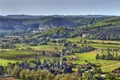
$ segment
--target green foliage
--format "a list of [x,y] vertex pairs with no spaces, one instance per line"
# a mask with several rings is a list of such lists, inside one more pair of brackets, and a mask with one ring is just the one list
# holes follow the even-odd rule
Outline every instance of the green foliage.
[[33,57],[35,53],[35,52],[28,50],[13,50],[11,51],[0,51],[0,58],[5,59],[9,59],[13,60],[20,59],[18,60],[23,59],[26,57],[29,58],[29,57]]
[[105,80],[118,80],[116,75],[112,73],[108,73],[110,74],[107,74],[107,79]]
[[109,50],[102,52],[104,51],[100,52],[103,54],[99,55],[96,55],[97,60],[98,59],[109,60],[116,60],[120,61],[120,57],[119,52],[120,54],[119,50],[114,50],[116,51],[112,50],[108,49]]
[[63,27],[59,27],[61,28],[54,28],[50,30],[45,31],[40,34],[33,35],[34,38],[46,37],[57,38],[61,38],[72,37],[76,34],[74,34],[72,29],[70,29]]
[[120,34],[119,36],[120,32],[120,17],[116,17],[112,18],[106,19],[100,22],[98,22],[94,24],[92,24],[86,27],[83,27],[87,30],[83,31],[87,33],[90,35],[86,36],[86,37],[90,39],[94,39],[109,40],[120,40]]

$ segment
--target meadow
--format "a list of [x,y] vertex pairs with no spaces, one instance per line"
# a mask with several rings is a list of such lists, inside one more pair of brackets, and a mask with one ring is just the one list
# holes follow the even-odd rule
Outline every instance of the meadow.
[[[80,53],[75,53],[74,55],[64,56],[68,58],[68,62],[70,57],[71,59],[74,56],[76,56],[80,59],[78,60],[70,60],[75,64],[87,64],[87,62],[86,61],[100,65],[103,72],[109,72],[119,67],[120,67],[119,64],[120,66],[120,61],[108,60],[96,60],[95,57],[96,59],[96,54],[100,54],[101,50],[100,52],[101,49],[106,49],[110,48],[112,49],[116,49],[120,48],[120,42],[118,41],[107,41],[103,40],[105,41],[101,40],[87,40],[87,44],[86,42],[85,45],[89,45],[94,47],[97,49],[95,50],[90,52]],[[63,49],[62,48],[59,44],[57,45],[56,45],[52,43],[51,44],[45,45],[33,46],[29,46],[25,44],[16,44],[17,48],[18,49],[0,49],[0,65],[6,65],[6,64],[11,62],[12,63],[16,62],[17,61],[21,61],[26,59],[33,58],[34,56],[37,52],[38,51],[54,51],[59,52]],[[77,43],[79,45],[81,44],[79,43],[81,39],[82,38],[79,37],[75,38],[69,38],[65,40],[75,43]],[[48,57],[42,57],[42,59],[46,58]]]
[[[78,60],[70,60],[75,64],[87,64],[88,62],[96,64],[101,66],[102,71],[105,72],[110,72],[115,69],[119,67],[120,67],[120,61],[108,60],[96,60],[96,58],[95,58],[97,53],[99,53],[99,51],[97,50],[94,51],[82,53],[75,53],[75,55],[73,55],[67,56],[68,59],[74,57],[72,56],[76,56],[80,59]],[[87,61],[87,62],[86,63],[86,61]]]
[[[73,63],[78,64],[87,64],[86,61],[100,65],[103,72],[110,72],[119,67],[120,67],[120,61],[110,60],[96,60],[96,54],[100,54],[102,52],[100,50],[102,49],[107,50],[108,48],[111,49],[120,49],[120,41],[113,41],[105,40],[107,41],[103,40],[88,40],[86,39],[87,42],[86,45],[89,45],[96,48],[97,50],[89,52],[81,53],[75,53],[75,55],[71,55],[66,57],[69,58],[73,58],[71,57],[76,56],[80,59],[78,60],[72,60]],[[73,42],[79,44],[79,43],[81,39],[80,37],[76,37],[78,38],[67,39],[68,41]],[[106,53],[106,51],[103,52]]]
[[16,44],[18,50],[19,49],[28,49],[32,48],[30,49],[41,51],[41,50],[50,51],[61,51],[62,47],[59,45],[50,44],[46,45],[33,46],[31,46],[24,44]]
[[8,63],[16,63],[18,61],[14,60],[10,60],[4,59],[0,59],[0,65],[5,66],[7,66]]

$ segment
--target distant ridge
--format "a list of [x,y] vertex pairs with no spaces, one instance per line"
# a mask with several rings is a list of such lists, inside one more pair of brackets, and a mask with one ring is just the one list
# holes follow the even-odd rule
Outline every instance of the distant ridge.
[[17,30],[21,29],[22,30],[26,30],[30,29],[32,30],[37,29],[42,26],[46,26],[59,27],[64,27],[62,26],[69,28],[73,28],[81,26],[85,26],[86,25],[95,23],[103,20],[107,18],[113,17],[113,16],[97,15],[79,15],[81,16],[77,15],[51,15],[53,16],[45,15],[38,16],[30,15],[8,15],[6,16],[0,16],[0,29],[5,30]]

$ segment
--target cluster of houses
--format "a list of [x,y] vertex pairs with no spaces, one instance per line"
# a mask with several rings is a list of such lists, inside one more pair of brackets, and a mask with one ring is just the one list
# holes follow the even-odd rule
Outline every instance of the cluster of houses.
[[49,25],[39,25],[39,28],[37,30],[33,30],[33,33],[41,33],[41,32],[49,30],[54,27],[52,24],[51,25],[47,26]]

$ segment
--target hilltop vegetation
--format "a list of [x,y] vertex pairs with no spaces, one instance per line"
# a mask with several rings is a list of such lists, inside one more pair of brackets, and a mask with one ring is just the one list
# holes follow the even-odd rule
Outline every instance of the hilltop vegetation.
[[5,30],[26,30],[30,29],[34,30],[35,29],[39,29],[37,28],[45,25],[52,27],[60,27],[62,26],[72,28],[85,25],[92,24],[103,20],[110,17],[106,16],[98,16],[100,17],[96,16],[21,16],[23,17],[15,16],[17,17],[13,16],[7,16],[5,17],[0,17],[0,24],[1,22],[0,27],[0,29]]
[[91,24],[87,26],[83,26],[76,28],[71,29],[63,27],[59,28],[54,28],[50,30],[46,31],[42,32],[44,33],[38,34],[33,35],[35,36],[44,37],[49,37],[47,36],[54,38],[66,38],[64,37],[69,38],[67,37],[72,38],[77,36],[81,36],[82,38],[82,34],[86,34],[86,35],[85,37],[89,39],[93,39],[108,40],[120,40],[120,17],[116,17],[112,18],[106,19],[105,20],[92,24]]
[[[83,32],[85,34],[87,34],[86,38],[91,39],[111,40],[120,40],[120,17],[108,16],[74,16],[24,16],[20,15],[23,17],[17,16],[12,16],[0,17],[0,33],[0,37],[4,37],[6,35],[27,35],[32,33],[32,31],[36,31],[36,32],[40,29],[38,28],[43,28],[43,31],[33,35],[35,37],[33,38],[42,37],[60,38],[72,38],[78,36],[82,36]],[[47,27],[47,28],[44,27],[48,26]]]
[[89,33],[89,36],[86,36],[91,39],[95,39],[110,40],[120,40],[120,17],[114,17],[116,18],[107,19],[97,23],[93,24],[89,25],[91,26],[86,27],[87,31],[86,29],[86,33]]
[[43,32],[39,34],[39,33],[33,35],[34,38],[46,37],[57,38],[63,38],[74,37],[75,35],[74,30],[73,29],[69,29],[64,27],[59,27],[61,28],[54,28],[50,30],[46,31]]
[[3,74],[6,73],[10,76],[16,78],[18,78],[24,80],[119,80],[120,78],[120,67],[120,40],[120,17],[106,16],[25,16],[23,15],[19,16],[14,15],[10,16],[0,16],[0,30],[1,28],[0,35],[0,76],[7,76]]
[[[17,50],[12,49],[7,51],[5,50],[1,50],[0,53],[0,58],[2,58],[1,61],[5,61],[4,63],[2,62],[0,63],[5,66],[7,67],[3,67],[4,68],[6,69],[0,72],[2,73],[3,72],[10,74],[9,75],[14,77],[17,78],[25,80],[29,80],[29,78],[34,79],[32,80],[36,79],[40,80],[40,79],[42,76],[42,79],[41,80],[45,80],[49,78],[47,77],[50,77],[50,79],[57,80],[56,78],[59,76],[59,78],[57,79],[64,77],[62,80],[72,78],[67,76],[69,76],[75,74],[74,78],[71,79],[79,80],[84,79],[88,80],[89,78],[92,79],[98,80],[102,78],[104,79],[109,77],[106,76],[110,76],[107,72],[113,73],[110,72],[117,68],[119,68],[119,66],[120,62],[115,60],[110,60],[104,59],[102,60],[98,59],[97,61],[96,57],[97,53],[101,55],[101,49],[107,50],[109,48],[114,49],[118,49],[120,43],[116,41],[110,41],[94,40],[90,40],[84,39],[80,37],[76,37],[78,38],[66,38],[66,40],[61,41],[62,38],[58,39],[54,39],[50,40],[49,45],[30,46],[26,44],[22,45],[23,44],[15,44],[15,46],[19,49]],[[69,43],[70,44],[65,44],[67,50],[66,52],[69,53],[68,50],[73,50],[72,53],[73,54],[70,54],[64,55],[63,60],[65,63],[66,65],[68,61],[69,62],[70,62],[74,65],[71,67],[65,67],[59,72],[59,69],[55,68],[60,66],[55,64],[59,61],[60,61],[60,54],[63,54],[61,53],[55,52],[53,53],[54,50],[59,51],[57,50],[61,51],[61,42],[66,43],[67,40]],[[90,50],[89,49],[89,47],[86,47],[86,48],[82,47],[84,44],[84,46],[88,46],[90,45],[97,48],[97,50]],[[82,50],[80,49],[83,48],[82,52],[78,52],[74,51],[74,50],[78,49]],[[53,54],[59,53],[59,56],[53,56]],[[49,50],[52,51],[52,55],[51,52],[45,52]],[[90,69],[90,65],[95,65]],[[105,78],[101,77],[104,73],[105,77]],[[46,76],[43,77],[43,76],[46,71]],[[107,55],[105,51],[105,54],[103,51],[102,55],[103,54]],[[72,69],[73,72],[68,73],[70,72],[72,67]],[[41,50],[45,50],[41,53],[40,52]],[[88,49],[89,51],[84,51],[84,50]],[[7,60],[3,60],[6,59],[10,59],[10,61]],[[52,65],[56,65],[54,67],[50,66]],[[13,63],[11,65],[9,62]],[[29,75],[29,72],[31,76],[27,76]],[[78,46],[82,46],[80,47],[82,48],[78,47]],[[20,63],[18,62],[16,61],[20,61]],[[114,77],[116,77],[117,78],[115,74]],[[45,70],[45,72],[44,73],[44,68]],[[98,73],[100,76],[97,75]],[[110,79],[107,80],[111,80],[111,77]],[[10,64],[6,65],[8,63]],[[71,66],[69,64],[67,65]],[[20,49],[23,48],[25,49]],[[64,51],[63,49],[62,52]],[[38,53],[40,54],[35,54]],[[27,64],[26,62],[27,59]],[[1,67],[0,68],[2,68],[2,65]],[[8,69],[11,68],[10,70]],[[67,75],[66,73],[67,70]],[[86,74],[85,76],[83,75]],[[59,75],[64,75],[62,76]],[[91,77],[89,76],[92,75]],[[40,60],[40,64],[39,62]],[[30,49],[27,49],[28,48]],[[23,61],[24,60],[26,61]],[[14,63],[16,64],[13,64]],[[113,65],[114,64],[116,65]],[[37,75],[39,76],[36,76]]]

